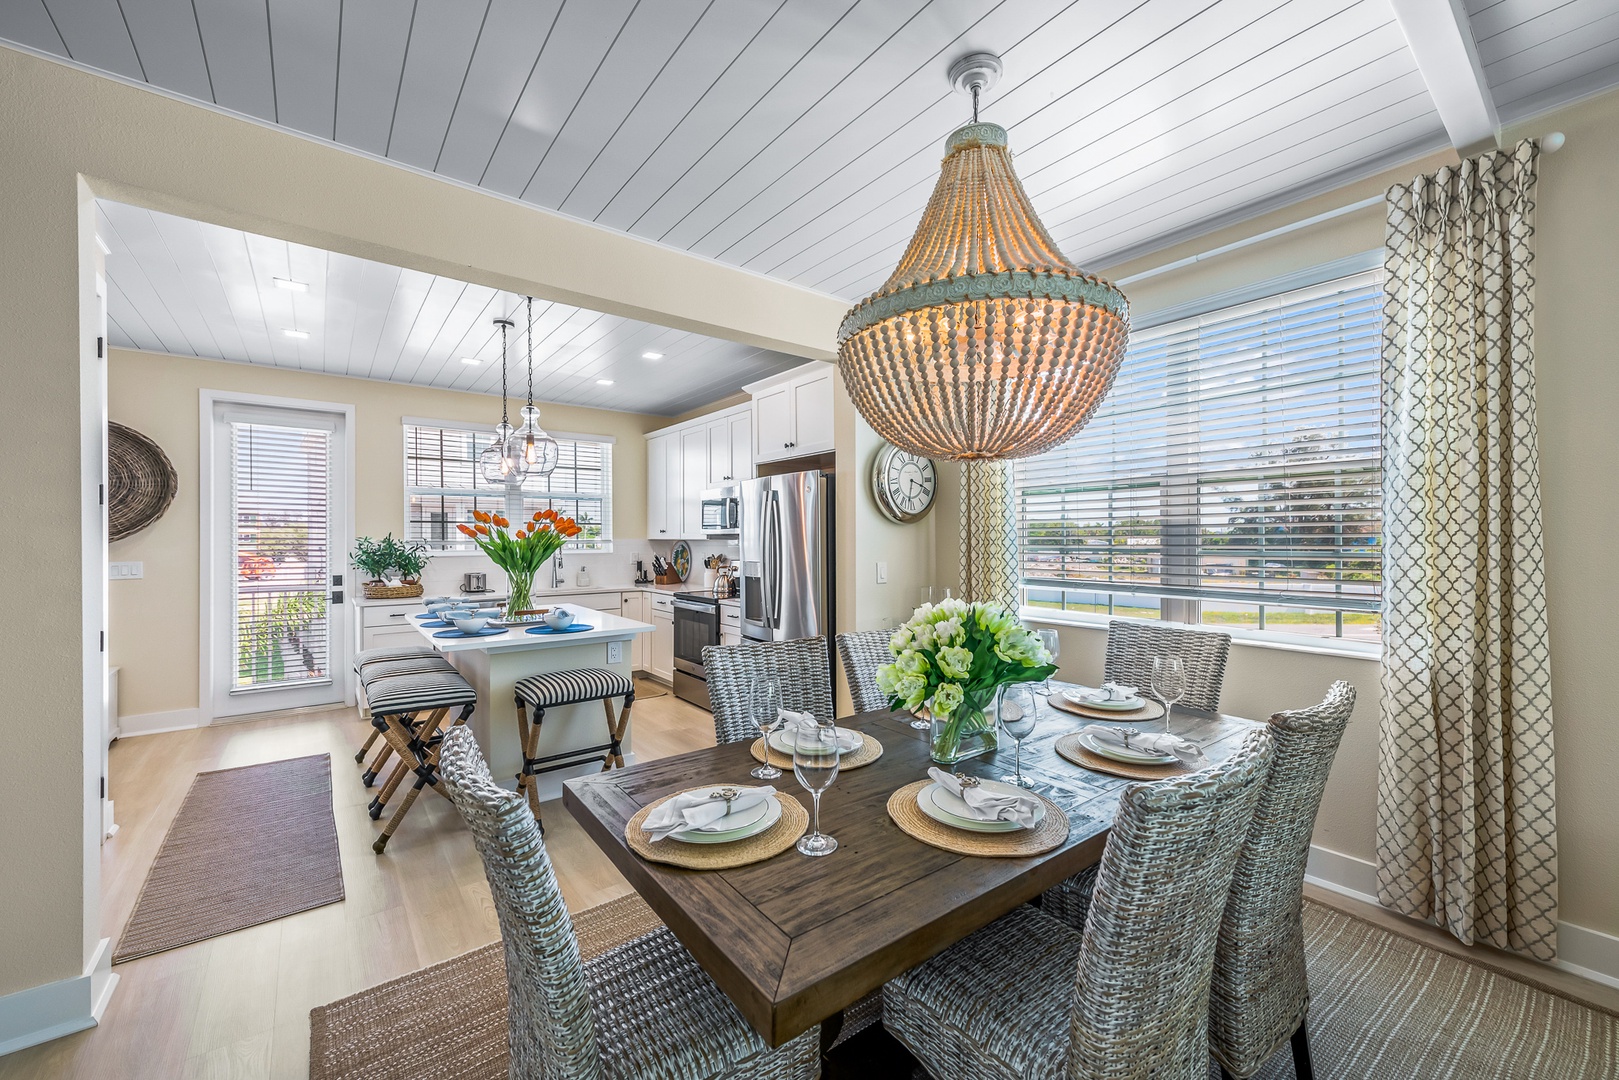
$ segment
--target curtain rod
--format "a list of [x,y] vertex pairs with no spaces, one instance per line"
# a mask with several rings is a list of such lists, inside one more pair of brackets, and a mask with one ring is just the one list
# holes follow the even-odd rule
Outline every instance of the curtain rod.
[[[1381,204],[1385,196],[1376,195],[1227,244],[1122,278],[1116,279],[1114,283],[1121,287],[1213,258],[1256,244]],[[1566,144],[1566,138],[1562,132],[1550,132],[1540,140],[1542,151],[1548,154],[1554,154]]]

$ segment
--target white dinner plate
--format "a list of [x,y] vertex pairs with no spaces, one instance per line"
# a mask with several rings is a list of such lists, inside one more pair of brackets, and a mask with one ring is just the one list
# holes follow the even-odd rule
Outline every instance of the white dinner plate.
[[749,827],[768,813],[768,799],[762,799],[754,802],[739,810],[734,811],[709,824],[689,831],[708,834],[719,834]]
[[[792,740],[785,731],[779,729],[772,732],[769,738],[770,747],[785,756],[791,757],[794,752],[794,745]],[[844,754],[855,753],[863,744],[863,737],[852,729],[838,728],[837,731],[840,741],[852,738],[852,744],[851,748],[844,750]]]
[[1063,697],[1071,703],[1090,708],[1112,711],[1134,711],[1144,707],[1146,700],[1138,695],[1116,701],[1101,701],[1093,700],[1091,695],[1099,694],[1103,691],[1087,688],[1064,690]]
[[[1016,821],[988,821],[971,817],[969,809],[963,800],[935,782],[920,790],[917,797],[918,807],[928,816],[945,825],[969,831],[992,833],[1020,831],[1024,828]],[[1019,793],[1019,789],[997,781],[981,780],[980,784],[989,790],[1009,794]],[[1036,808],[1033,825],[1038,826],[1045,816],[1044,804]]]
[[[669,838],[687,843],[700,844],[715,844],[732,842],[757,835],[767,830],[780,820],[783,812],[780,800],[773,795],[762,803],[763,812],[749,824],[720,831],[710,831],[706,829],[690,830],[670,834]],[[713,824],[719,824],[749,815],[757,808],[751,807],[728,816]]]
[[1178,760],[1171,754],[1155,754],[1111,747],[1100,743],[1088,732],[1080,732],[1078,738],[1080,745],[1098,755],[1118,761],[1133,764],[1169,764]]

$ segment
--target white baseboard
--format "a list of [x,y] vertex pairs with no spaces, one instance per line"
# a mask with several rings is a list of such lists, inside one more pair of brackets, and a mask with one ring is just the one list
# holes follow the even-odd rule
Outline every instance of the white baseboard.
[[101,939],[95,954],[81,976],[19,991],[0,998],[0,1056],[95,1026],[102,1016],[119,977],[111,971],[110,939]]
[[206,721],[199,707],[132,715],[119,716],[119,738],[191,729],[205,726]]
[[[1607,986],[1619,988],[1619,937],[1569,922],[1560,922],[1558,926],[1558,958],[1551,966]],[[1306,881],[1325,889],[1380,907],[1376,894],[1376,863],[1313,845],[1307,860]]]

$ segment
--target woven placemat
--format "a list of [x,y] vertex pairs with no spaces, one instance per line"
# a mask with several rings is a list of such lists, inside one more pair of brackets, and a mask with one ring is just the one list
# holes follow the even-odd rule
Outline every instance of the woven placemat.
[[1063,697],[1061,691],[1051,693],[1047,700],[1052,707],[1062,711],[1092,719],[1123,722],[1148,722],[1160,719],[1166,714],[1162,703],[1145,698],[1146,704],[1140,708],[1129,712],[1088,708],[1070,701]]
[[715,870],[734,868],[766,860],[791,848],[808,829],[809,813],[797,800],[780,792],[775,796],[783,808],[782,817],[776,824],[755,836],[727,843],[711,844],[691,844],[672,839],[653,842],[642,824],[652,810],[682,792],[676,792],[642,808],[627,822],[625,835],[629,848],[644,859],[690,869]]
[[1090,770],[1125,778],[1150,781],[1191,774],[1198,771],[1176,762],[1158,765],[1135,765],[1103,757],[1083,747],[1078,740],[1079,732],[1073,732],[1059,738],[1053,746],[1058,755],[1071,762]]
[[[872,763],[881,757],[884,751],[882,745],[874,738],[868,734],[862,733],[862,744],[857,750],[842,755],[839,764],[840,771],[858,768]],[[769,751],[768,764],[789,771],[793,766],[793,758],[772,748]],[[750,746],[750,753],[755,760],[766,763],[765,748],[765,739],[755,739]]]
[[887,812],[898,827],[912,838],[931,846],[957,854],[985,857],[1025,857],[1044,853],[1062,845],[1069,836],[1069,819],[1060,807],[1039,795],[1046,808],[1046,816],[1035,829],[1003,833],[978,833],[945,825],[924,814],[917,803],[918,793],[934,781],[925,779],[901,787],[888,798]]

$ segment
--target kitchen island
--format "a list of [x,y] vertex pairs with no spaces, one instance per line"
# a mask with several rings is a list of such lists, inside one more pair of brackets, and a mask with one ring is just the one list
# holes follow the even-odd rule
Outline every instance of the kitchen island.
[[[632,678],[631,644],[636,635],[654,632],[652,624],[568,604],[578,623],[588,624],[592,629],[574,632],[530,634],[525,627],[477,638],[441,638],[413,618],[423,639],[446,656],[479,694],[476,710],[468,722],[497,782],[514,789],[522,761],[514,698],[516,681],[526,676],[587,667],[605,668]],[[606,741],[605,717],[599,701],[547,709],[536,756],[544,757],[598,745]],[[563,779],[600,771],[599,755],[583,765],[538,775],[538,793],[541,800],[559,797]],[[633,709],[632,720],[622,744],[627,764],[633,762]]]

